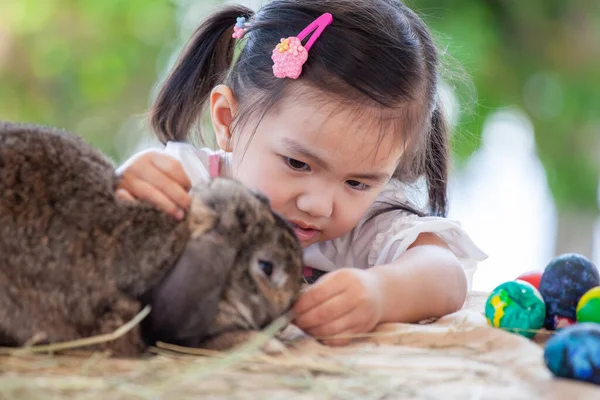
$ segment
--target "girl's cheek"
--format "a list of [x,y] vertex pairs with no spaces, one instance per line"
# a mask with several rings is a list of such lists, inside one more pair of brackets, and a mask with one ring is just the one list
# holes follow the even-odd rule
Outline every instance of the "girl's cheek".
[[283,176],[281,169],[276,165],[269,165],[260,162],[254,163],[247,162],[240,165],[235,171],[234,178],[238,180],[250,188],[261,192],[270,200],[271,206],[277,211],[281,211],[281,209],[286,202],[286,193],[290,192],[289,183],[290,185],[289,177]]
[[331,234],[336,237],[342,236],[354,228],[368,211],[373,201],[367,201],[363,199],[358,203],[355,198],[346,198],[342,201],[338,202],[337,207],[337,211],[335,218],[335,231]]
[[269,199],[272,207],[276,212],[281,212],[285,204],[287,204],[289,198],[292,190],[290,186],[291,181],[283,179],[272,171],[269,172],[265,171],[264,179],[257,183],[258,189],[262,191]]

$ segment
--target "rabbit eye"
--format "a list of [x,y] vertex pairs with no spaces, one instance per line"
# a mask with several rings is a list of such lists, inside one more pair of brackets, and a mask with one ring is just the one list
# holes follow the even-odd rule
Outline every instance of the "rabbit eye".
[[259,266],[265,275],[270,278],[273,272],[273,263],[268,261],[260,260],[259,261]]

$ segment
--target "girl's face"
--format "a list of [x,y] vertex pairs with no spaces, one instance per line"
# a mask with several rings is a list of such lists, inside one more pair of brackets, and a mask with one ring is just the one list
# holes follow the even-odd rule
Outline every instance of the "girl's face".
[[248,123],[231,142],[233,154],[231,175],[249,187],[263,192],[270,200],[272,208],[292,223],[303,247],[342,236],[356,226],[391,177],[399,162],[403,150],[394,134],[387,133],[380,135],[381,125],[368,112],[358,115],[363,111],[333,102],[324,106],[308,100],[282,101],[277,108],[266,115],[252,136],[255,124]]

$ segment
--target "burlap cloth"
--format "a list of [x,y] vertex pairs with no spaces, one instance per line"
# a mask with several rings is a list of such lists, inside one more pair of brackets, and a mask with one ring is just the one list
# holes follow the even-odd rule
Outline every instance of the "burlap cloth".
[[387,377],[386,385],[396,385],[403,390],[396,392],[399,398],[472,399],[600,399],[600,386],[554,378],[543,363],[543,346],[551,334],[542,330],[533,340],[488,326],[483,313],[487,294],[482,292],[471,292],[462,310],[431,323],[415,325],[403,324],[382,324],[375,329],[382,335],[362,340],[345,348],[327,348],[312,340],[304,340],[296,344],[298,354],[318,354],[320,349],[330,359],[353,359],[356,367],[371,367],[380,374]]
[[374,337],[364,338],[348,346],[335,348],[322,345],[313,339],[300,336],[291,342],[292,347],[279,356],[268,357],[252,351],[227,354],[223,357],[211,358],[163,353],[146,360],[128,360],[98,357],[42,356],[0,357],[0,398],[109,399],[418,399],[600,399],[600,387],[587,384],[553,378],[543,363],[543,341],[548,335],[541,333],[536,342],[501,330],[488,327],[482,314],[486,293],[471,293],[465,306],[461,311],[428,324],[387,324],[377,327]]

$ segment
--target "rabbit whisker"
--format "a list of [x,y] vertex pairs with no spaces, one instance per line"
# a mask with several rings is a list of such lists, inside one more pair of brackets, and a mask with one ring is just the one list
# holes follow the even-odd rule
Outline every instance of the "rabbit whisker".
[[247,324],[246,328],[259,329],[252,315],[252,313],[248,306],[241,301],[236,299],[233,305],[234,308],[239,314]]

